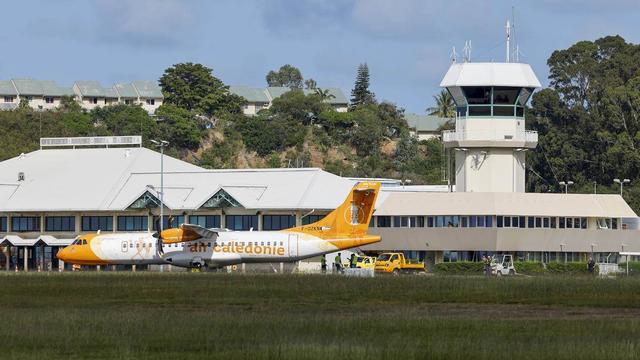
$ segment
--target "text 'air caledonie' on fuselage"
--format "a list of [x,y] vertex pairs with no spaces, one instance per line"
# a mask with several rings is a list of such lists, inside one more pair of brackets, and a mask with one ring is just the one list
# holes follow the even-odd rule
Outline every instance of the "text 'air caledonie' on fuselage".
[[344,202],[337,208],[322,219],[311,224],[278,231],[232,231],[214,228],[210,229],[191,224],[184,224],[179,227],[165,230],[160,233],[102,233],[81,235],[70,245],[61,250],[57,255],[59,259],[72,264],[89,265],[129,265],[170,264],[183,267],[210,267],[214,268],[243,263],[276,262],[294,261],[342,250],[379,242],[381,237],[367,234],[369,222],[373,212],[380,186],[379,182],[361,182],[352,188]]

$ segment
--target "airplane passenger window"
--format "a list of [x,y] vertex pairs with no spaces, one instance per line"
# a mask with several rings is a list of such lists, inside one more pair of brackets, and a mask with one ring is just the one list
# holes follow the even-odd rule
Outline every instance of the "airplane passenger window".
[[82,245],[86,245],[87,243],[87,242],[84,238],[82,241]]

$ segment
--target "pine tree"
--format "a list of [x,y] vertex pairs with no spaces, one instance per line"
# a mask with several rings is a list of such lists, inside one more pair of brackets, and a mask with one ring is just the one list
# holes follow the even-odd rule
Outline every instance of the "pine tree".
[[357,75],[355,83],[351,95],[351,109],[355,108],[359,106],[368,104],[375,103],[375,95],[369,89],[369,70],[367,64],[363,63],[358,66]]

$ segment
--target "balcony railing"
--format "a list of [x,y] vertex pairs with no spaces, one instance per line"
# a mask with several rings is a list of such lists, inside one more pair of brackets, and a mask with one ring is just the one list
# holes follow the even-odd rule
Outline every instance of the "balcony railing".
[[517,131],[511,132],[507,131],[485,130],[470,130],[466,131],[448,130],[443,132],[443,136],[442,138],[444,142],[459,141],[466,141],[470,140],[479,141],[513,141],[538,142],[538,135],[537,131],[525,130],[527,131]]

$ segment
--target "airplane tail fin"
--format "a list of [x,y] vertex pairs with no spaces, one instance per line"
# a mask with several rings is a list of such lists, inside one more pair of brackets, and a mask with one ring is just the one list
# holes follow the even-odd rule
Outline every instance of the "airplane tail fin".
[[308,233],[327,240],[356,239],[364,241],[366,237],[366,243],[372,243],[380,240],[379,236],[367,235],[369,224],[374,210],[377,197],[381,184],[378,182],[361,182],[354,186],[342,204],[322,219],[314,223],[289,230],[299,232]]

